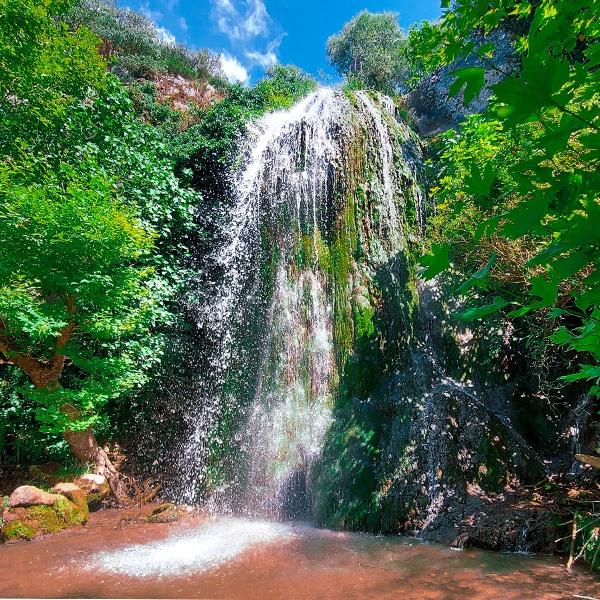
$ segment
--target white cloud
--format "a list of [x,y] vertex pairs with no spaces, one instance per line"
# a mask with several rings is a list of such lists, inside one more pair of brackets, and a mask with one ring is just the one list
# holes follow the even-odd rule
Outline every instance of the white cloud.
[[156,30],[159,38],[162,43],[169,45],[176,45],[176,39],[174,35],[170,31],[165,28],[160,26],[156,26]]
[[155,22],[161,19],[163,15],[160,11],[155,11],[151,9],[147,1],[142,3],[139,10],[145,16],[149,19]]
[[267,69],[273,66],[279,62],[276,53],[280,45],[283,36],[280,36],[268,44],[265,52],[260,52],[256,50],[246,52],[245,54],[248,59],[254,63],[260,65],[263,69]]
[[237,82],[242,83],[248,80],[249,75],[246,69],[235,57],[222,53],[220,56],[221,67],[224,74],[229,81],[233,83]]
[[179,17],[178,22],[178,24],[181,30],[184,31],[188,31],[189,27],[187,22],[185,18],[183,17]]
[[235,0],[235,3],[230,0],[211,0],[213,4],[213,10],[214,16],[220,31],[226,35],[232,40],[248,40],[260,36],[267,35],[271,24],[271,20],[263,0]]

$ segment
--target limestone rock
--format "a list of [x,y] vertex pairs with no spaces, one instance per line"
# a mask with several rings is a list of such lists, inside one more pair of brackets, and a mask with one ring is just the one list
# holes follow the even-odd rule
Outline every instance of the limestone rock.
[[53,506],[57,499],[56,494],[50,494],[34,486],[27,485],[16,488],[9,497],[9,507],[12,508],[36,506],[36,505]]

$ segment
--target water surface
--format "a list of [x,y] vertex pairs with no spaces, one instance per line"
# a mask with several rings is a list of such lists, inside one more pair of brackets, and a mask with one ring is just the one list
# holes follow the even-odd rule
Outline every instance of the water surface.
[[557,599],[581,597],[600,597],[600,586],[596,577],[580,568],[569,574],[559,559],[552,557],[526,557],[471,550],[457,551],[404,538],[333,532],[301,524],[194,517],[175,524],[122,523],[119,511],[104,511],[93,516],[89,527],[67,531],[32,542],[0,545],[0,597],[193,598],[262,599],[276,598],[297,599],[325,598],[338,599]]

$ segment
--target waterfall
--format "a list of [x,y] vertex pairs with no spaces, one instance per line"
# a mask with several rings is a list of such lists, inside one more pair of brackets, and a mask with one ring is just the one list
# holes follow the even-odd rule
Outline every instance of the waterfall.
[[[204,260],[204,277],[196,290],[190,290],[190,300],[198,329],[205,341],[194,393],[181,407],[188,428],[178,453],[178,471],[182,474],[173,495],[182,502],[195,503],[202,500],[216,511],[275,517],[311,517],[311,471],[320,454],[331,421],[336,387],[341,379],[340,333],[336,331],[336,310],[346,315],[349,296],[365,293],[361,279],[387,261],[406,243],[403,210],[410,200],[418,213],[422,196],[409,155],[412,142],[407,127],[395,121],[392,101],[360,92],[350,99],[342,91],[322,87],[289,109],[270,113],[251,124],[240,150],[240,158],[231,174],[232,197],[212,217],[219,225],[214,249]],[[356,251],[369,258],[369,266],[353,267]]]

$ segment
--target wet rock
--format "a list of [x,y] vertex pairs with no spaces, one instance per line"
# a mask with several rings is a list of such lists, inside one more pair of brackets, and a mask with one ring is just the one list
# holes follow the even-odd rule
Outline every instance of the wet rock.
[[163,523],[174,522],[178,520],[180,515],[177,506],[170,503],[166,503],[158,506],[150,512],[146,519],[150,523]]
[[56,494],[51,494],[40,489],[34,486],[26,485],[19,487],[13,491],[9,498],[9,507],[11,508],[26,507],[38,505],[53,506],[57,499]]
[[[521,483],[537,482],[544,476],[544,468],[539,458],[518,433],[491,411],[486,404],[469,389],[448,378],[435,386],[421,398],[409,398],[396,407],[402,414],[393,421],[381,466],[383,479],[391,482],[386,491],[379,494],[383,530],[391,530],[399,525],[402,530],[415,532],[433,539],[447,539],[468,514],[475,514],[485,506],[500,501],[505,493]],[[498,542],[491,540],[489,546],[495,546]],[[490,535],[499,530],[491,527]]]
[[107,480],[104,476],[95,474],[85,474],[75,480],[74,484],[84,492],[88,506],[92,511],[100,508],[102,501],[110,494],[111,490]]

